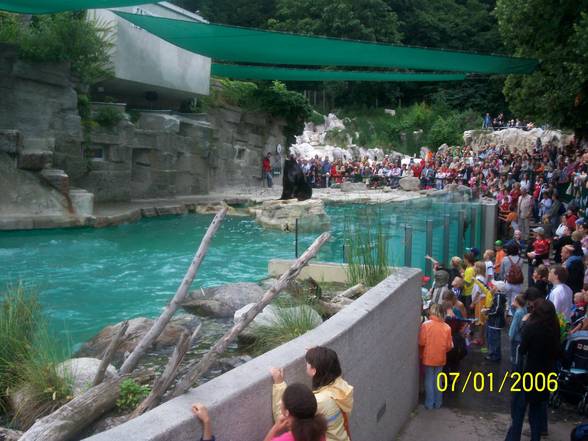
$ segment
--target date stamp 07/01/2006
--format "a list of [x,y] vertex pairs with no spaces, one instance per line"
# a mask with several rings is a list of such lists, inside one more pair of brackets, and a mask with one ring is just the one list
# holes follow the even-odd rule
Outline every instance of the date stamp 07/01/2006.
[[557,377],[557,373],[552,372],[548,374],[540,373],[533,373],[505,372],[502,376],[498,376],[493,373],[471,372],[467,374],[456,372],[447,373],[443,372],[439,373],[436,380],[436,386],[440,392],[458,392],[465,393],[469,386],[475,392],[479,393],[488,392],[547,392],[555,392],[558,386]]

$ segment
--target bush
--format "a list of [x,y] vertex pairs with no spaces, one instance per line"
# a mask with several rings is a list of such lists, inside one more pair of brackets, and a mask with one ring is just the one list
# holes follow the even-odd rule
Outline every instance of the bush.
[[148,386],[140,385],[132,379],[125,379],[120,386],[119,398],[116,402],[117,408],[122,411],[132,411],[148,396],[151,390]]
[[29,24],[20,21],[15,14],[3,14],[0,18],[0,41],[17,45],[20,51],[21,58],[32,61],[51,62],[70,61],[72,72],[78,76],[83,83],[92,84],[109,77],[112,73],[110,63],[109,49],[113,46],[109,38],[110,29],[97,22],[87,20],[85,13],[74,12],[34,16]]
[[361,283],[369,287],[373,287],[386,278],[389,274],[388,243],[384,230],[381,224],[374,225],[374,222],[369,215],[353,224],[346,219],[344,235],[344,257],[347,264],[347,282],[351,285]]
[[101,126],[103,127],[110,128],[115,127],[123,118],[123,113],[115,108],[109,107],[102,107],[94,114],[93,120]]
[[2,398],[2,411],[8,412],[7,395],[11,390],[23,391],[23,397],[18,408],[12,409],[16,420],[22,428],[26,429],[38,418],[50,413],[71,399],[71,382],[67,372],[58,373],[57,366],[64,357],[65,351],[58,351],[54,338],[50,335],[36,295],[25,288],[21,283],[7,288],[3,296],[0,308],[0,383]]
[[272,307],[275,314],[275,321],[270,325],[252,325],[252,334],[255,338],[255,342],[252,348],[253,353],[261,354],[306,333],[320,324],[316,319],[316,312],[311,306],[294,302],[290,302],[283,300]]

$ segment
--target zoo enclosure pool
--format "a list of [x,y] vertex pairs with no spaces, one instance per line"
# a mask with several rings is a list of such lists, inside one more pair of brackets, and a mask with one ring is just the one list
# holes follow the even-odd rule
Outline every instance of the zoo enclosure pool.
[[[0,292],[11,283],[21,282],[37,291],[51,327],[65,341],[75,348],[107,325],[138,316],[156,317],[175,292],[212,217],[211,215],[190,215],[145,219],[137,223],[101,229],[64,229],[0,232]],[[484,236],[482,205],[477,203],[453,203],[437,198],[423,198],[410,201],[379,205],[348,204],[344,205],[328,205],[326,209],[331,219],[332,238],[320,251],[317,261],[343,262],[345,224],[365,225],[366,217],[377,218],[388,240],[388,255],[391,266],[408,265],[427,270],[423,256],[429,252],[440,261],[444,256],[461,255],[465,246],[479,246]],[[228,217],[223,223],[214,239],[192,288],[244,281],[257,282],[266,277],[268,261],[275,258],[286,259],[294,257],[296,234],[262,229],[252,218]],[[302,233],[298,238],[300,252],[311,244],[318,233]],[[407,254],[405,242],[412,235],[412,252]]]

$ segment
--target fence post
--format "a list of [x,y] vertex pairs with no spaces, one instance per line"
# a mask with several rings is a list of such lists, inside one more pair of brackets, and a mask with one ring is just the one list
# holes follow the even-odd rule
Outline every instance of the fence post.
[[449,253],[450,231],[450,215],[445,213],[444,218],[444,226],[443,230],[444,234],[443,239],[443,264],[448,266],[449,262]]
[[476,240],[476,230],[477,218],[476,220],[477,215],[477,211],[476,206],[471,206],[470,209],[470,247],[477,247]]
[[412,232],[413,230],[411,225],[405,224],[405,244],[404,255],[404,265],[410,267],[412,264]]
[[[429,218],[426,222],[426,254],[432,257],[433,249],[433,221]],[[432,273],[432,262],[428,259],[426,259],[426,263],[425,274],[431,277]]]
[[297,258],[299,257],[298,246],[298,236],[299,232],[298,225],[298,218],[296,218],[295,221],[295,258]]
[[459,211],[458,222],[458,226],[457,249],[457,253],[458,257],[463,255],[464,247],[464,230],[465,212],[462,210]]

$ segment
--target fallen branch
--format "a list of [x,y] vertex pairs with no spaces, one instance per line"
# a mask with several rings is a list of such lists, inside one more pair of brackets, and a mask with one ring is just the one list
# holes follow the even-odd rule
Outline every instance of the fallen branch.
[[352,299],[357,297],[365,292],[366,290],[365,286],[360,283],[336,295],[335,298],[347,298]]
[[90,424],[102,415],[112,409],[115,405],[120,393],[120,385],[125,379],[132,378],[140,382],[148,381],[153,377],[153,373],[149,371],[139,371],[135,373],[119,376],[105,380],[100,384],[91,388],[81,395],[73,399],[51,414],[36,421],[34,425],[21,437],[19,441],[67,441],[72,439]]
[[219,228],[229,208],[225,207],[215,216],[202,240],[198,249],[176,293],[170,302],[148,332],[144,336],[124,362],[119,371],[121,375],[131,372],[136,366],[139,360],[160,335],[173,316],[177,309],[179,304],[184,300],[211,243],[213,237]]
[[324,313],[330,316],[334,315],[339,312],[345,307],[353,302],[353,300],[345,298],[342,298],[337,301],[329,302],[321,300],[318,301],[318,304]]
[[118,347],[120,343],[128,328],[129,324],[128,319],[122,323],[116,335],[111,341],[109,345],[105,351],[102,357],[101,363],[94,379],[92,386],[96,386],[101,383],[104,379],[106,371],[111,362]]
[[202,325],[200,324],[193,333],[191,338],[187,332],[182,333],[171,357],[168,362],[164,371],[156,381],[149,396],[143,400],[130,416],[129,419],[134,418],[153,408],[158,405],[161,399],[170,386],[177,375],[181,364],[186,354],[194,342],[200,330]]
[[241,318],[225,335],[218,340],[215,344],[204,356],[200,361],[195,361],[188,365],[187,372],[184,376],[178,383],[175,388],[172,395],[175,397],[187,392],[192,386],[212,365],[217,358],[225,351],[227,347],[238,335],[242,330],[250,324],[253,320],[273,299],[278,293],[288,285],[289,281],[295,278],[300,272],[303,267],[317,254],[321,247],[330,237],[330,233],[326,232],[317,238],[313,243],[273,285],[253,307],[246,313]]

